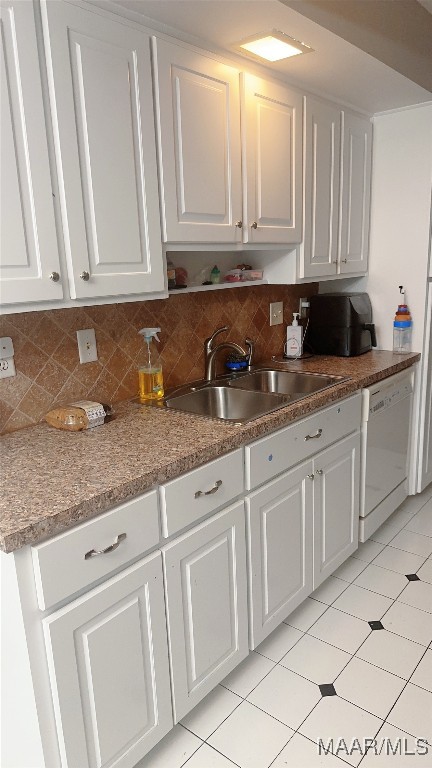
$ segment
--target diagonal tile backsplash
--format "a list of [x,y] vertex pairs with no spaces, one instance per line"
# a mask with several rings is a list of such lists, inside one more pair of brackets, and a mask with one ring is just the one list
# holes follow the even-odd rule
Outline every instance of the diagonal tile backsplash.
[[[14,314],[0,317],[0,336],[11,336],[15,351],[16,377],[0,380],[0,433],[10,432],[39,422],[52,407],[85,398],[111,403],[137,395],[137,371],[144,344],[137,331],[143,327],[162,327],[160,350],[163,363],[165,388],[203,377],[203,342],[218,326],[229,325],[230,333],[223,337],[243,345],[246,335],[255,341],[255,361],[262,361],[282,352],[286,326],[291,320],[293,311],[298,311],[299,296],[309,296],[318,290],[318,284],[304,284],[300,286],[255,286],[196,293],[178,293],[165,300],[161,300],[71,308]],[[95,328],[98,356],[97,362],[79,364],[76,330]],[[269,327],[269,302],[284,301],[284,324]]]

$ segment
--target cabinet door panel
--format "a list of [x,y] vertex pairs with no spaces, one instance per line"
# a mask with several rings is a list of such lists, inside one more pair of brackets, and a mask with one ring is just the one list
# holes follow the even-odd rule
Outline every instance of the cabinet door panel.
[[[66,247],[73,298],[141,293],[162,290],[164,286],[158,204],[155,139],[154,135],[149,36],[120,22],[113,21],[67,3],[44,2],[42,7],[47,46],[47,59],[52,102]],[[91,276],[86,281],[79,277],[86,271]]]
[[304,183],[304,240],[300,262],[300,277],[307,277],[332,275],[336,274],[338,246],[338,217],[340,181],[339,177],[340,163],[340,130],[341,112],[336,108],[307,97],[305,101],[305,172]]
[[61,281],[50,280],[50,273],[60,271],[44,113],[34,17],[31,4],[9,0],[1,5],[0,53],[1,101],[1,207],[0,252],[1,296],[3,304],[62,299],[63,293]]
[[122,573],[43,621],[62,761],[63,766],[86,768],[112,766],[133,767],[172,726],[161,560],[159,552]]
[[344,112],[343,117],[343,142],[341,176],[342,181],[340,219],[340,250],[339,254],[340,272],[345,273],[363,271],[367,271],[369,234],[370,194],[372,151],[372,125],[370,121]]
[[347,557],[355,551],[358,545],[359,505],[359,468],[360,438],[358,432],[324,451],[314,459],[314,581],[313,588],[315,589],[344,562]]
[[239,71],[212,59],[168,42],[154,39],[154,50],[157,72],[156,94],[159,144],[161,200],[164,240],[170,242],[241,242],[241,229],[234,225],[241,217]]
[[246,500],[247,510],[249,559],[248,568],[251,623],[251,649],[261,643],[308,595],[312,590],[312,505],[313,485],[307,475],[312,472],[312,462],[308,462],[281,477],[250,496]]
[[[267,243],[278,242],[300,242],[302,225],[301,216],[302,196],[302,97],[283,85],[277,85],[246,73],[243,84],[243,108],[244,125],[242,137],[246,174],[244,189],[244,232],[245,242]],[[257,222],[257,228],[250,227],[252,222]]]
[[246,566],[244,532],[244,504],[239,502],[163,548],[167,600],[168,628],[170,650],[175,722],[179,720],[191,709],[248,654],[247,626]]

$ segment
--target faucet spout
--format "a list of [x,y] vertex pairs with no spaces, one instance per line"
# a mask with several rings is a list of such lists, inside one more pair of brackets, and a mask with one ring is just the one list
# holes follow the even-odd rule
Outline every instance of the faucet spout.
[[209,353],[208,353],[206,348],[205,359],[205,378],[208,382],[215,378],[215,369],[216,357],[219,352],[225,349],[229,349],[233,350],[242,355],[245,355],[246,353],[239,345],[234,342],[224,342],[211,349]]

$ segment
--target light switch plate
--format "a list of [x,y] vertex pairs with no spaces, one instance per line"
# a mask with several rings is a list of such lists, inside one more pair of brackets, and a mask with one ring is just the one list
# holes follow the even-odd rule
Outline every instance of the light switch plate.
[[274,326],[277,325],[282,324],[283,320],[283,302],[275,302],[270,304],[270,326]]
[[80,363],[86,363],[98,360],[96,341],[94,329],[78,330],[77,333],[77,339]]

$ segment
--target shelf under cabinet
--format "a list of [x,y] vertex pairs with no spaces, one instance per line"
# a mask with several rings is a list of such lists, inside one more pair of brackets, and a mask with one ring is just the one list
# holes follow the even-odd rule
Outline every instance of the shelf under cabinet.
[[268,284],[268,280],[262,279],[263,280],[231,282],[210,285],[192,286],[180,289],[171,289],[167,292],[171,295],[173,295],[191,292],[196,292],[235,288],[262,285]]

